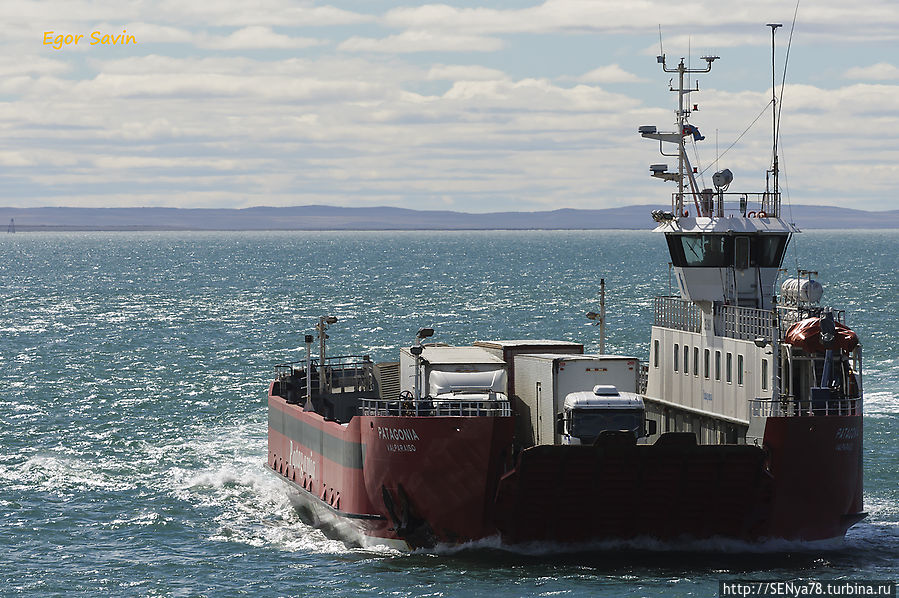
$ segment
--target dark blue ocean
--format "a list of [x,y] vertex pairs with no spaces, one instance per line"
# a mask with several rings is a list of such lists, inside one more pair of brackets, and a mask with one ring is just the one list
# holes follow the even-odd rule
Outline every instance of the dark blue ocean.
[[459,549],[408,554],[385,550],[350,549],[304,524],[289,505],[280,482],[266,472],[266,392],[275,363],[302,358],[302,339],[321,315],[334,315],[329,353],[367,353],[377,360],[392,360],[420,326],[433,325],[436,341],[467,344],[475,340],[534,337],[578,340],[596,351],[600,335],[583,314],[598,309],[599,278],[606,278],[609,316],[608,349],[647,358],[652,296],[670,292],[665,240],[648,232],[523,232],[17,233],[0,236],[0,595],[50,596],[567,596],[717,596],[719,579],[899,579],[899,309],[899,231],[802,233],[795,238],[784,266],[818,270],[827,303],[848,309],[848,321],[862,339],[865,363],[865,505],[870,517],[850,531],[844,543],[822,546],[772,544],[748,548],[710,542],[681,553],[670,546],[597,547],[579,553],[562,553],[549,545],[512,550],[490,543]]

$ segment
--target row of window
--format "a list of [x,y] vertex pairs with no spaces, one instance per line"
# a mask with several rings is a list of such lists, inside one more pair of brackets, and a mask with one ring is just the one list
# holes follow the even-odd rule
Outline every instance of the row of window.
[[[681,346],[675,342],[673,349],[673,370],[678,373],[682,364],[683,374],[690,375],[690,347],[686,345]],[[733,383],[733,356],[732,352],[727,352],[725,358],[725,378],[727,383]],[[716,349],[714,363],[714,379],[720,382],[722,374],[722,352]],[[711,353],[710,349],[703,349],[703,376],[707,379],[711,378],[710,363]],[[761,390],[768,390],[768,359],[762,359],[761,366]],[[744,382],[744,358],[743,354],[737,354],[737,384],[742,386]],[[692,362],[693,368],[692,372],[694,376],[699,376],[699,347],[692,347]],[[655,368],[660,368],[660,341],[654,340],[653,362]],[[683,350],[683,362],[680,357],[681,349]]]

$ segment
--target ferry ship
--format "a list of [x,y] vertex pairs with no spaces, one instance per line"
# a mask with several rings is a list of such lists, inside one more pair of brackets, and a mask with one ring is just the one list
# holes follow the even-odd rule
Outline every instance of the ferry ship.
[[665,73],[677,73],[677,129],[667,132],[645,125],[638,132],[677,158],[677,172],[660,163],[650,166],[651,176],[678,184],[669,209],[655,211],[656,231],[665,236],[678,295],[657,297],[647,362],[631,356],[585,354],[582,344],[544,339],[479,341],[456,348],[429,341],[435,330],[422,327],[409,347],[400,348],[397,362],[375,363],[366,355],[327,357],[325,339],[335,316],[318,321],[319,356],[312,356],[313,335],[306,335],[306,361],[279,365],[269,389],[268,467],[284,481],[305,518],[348,542],[413,549],[499,537],[503,543],[552,542],[565,545],[646,538],[677,542],[709,538],[809,541],[839,538],[863,516],[862,434],[863,415],[861,347],[844,310],[821,305],[823,289],[812,271],[801,270],[775,290],[786,249],[796,228],[782,218],[775,126],[773,161],[763,193],[733,192],[730,170],[715,172],[712,188],[700,189],[684,141],[703,139],[691,122],[689,74],[710,72],[717,56],[704,57],[705,68],[669,67],[664,55],[657,58]]

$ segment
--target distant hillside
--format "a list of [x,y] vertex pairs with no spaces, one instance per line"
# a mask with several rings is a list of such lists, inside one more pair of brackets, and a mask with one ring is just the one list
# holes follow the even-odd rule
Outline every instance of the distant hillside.
[[[0,227],[15,219],[16,231],[53,230],[386,230],[583,229],[650,229],[653,225],[650,215],[651,210],[669,206],[645,205],[593,210],[564,209],[538,212],[498,212],[479,214],[448,211],[425,211],[388,207],[353,208],[312,205],[291,207],[256,207],[244,209],[118,208],[79,208],[57,207],[31,208],[0,208]],[[784,218],[797,224],[801,229],[844,228],[899,228],[899,210],[873,212],[836,207],[797,205],[784,208]]]

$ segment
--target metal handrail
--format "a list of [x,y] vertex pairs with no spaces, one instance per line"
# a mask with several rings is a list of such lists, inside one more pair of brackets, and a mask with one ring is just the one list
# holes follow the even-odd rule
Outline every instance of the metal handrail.
[[700,332],[702,319],[701,311],[695,304],[682,298],[669,296],[657,296],[654,303],[655,313],[654,325],[692,332]]
[[[324,362],[324,367],[320,367],[320,358],[311,358],[309,362],[314,376],[316,372],[325,376],[325,385],[328,393],[337,388],[343,393],[348,389],[357,391],[366,390],[371,390],[374,386],[373,362],[364,356],[354,355],[327,357]],[[307,375],[306,368],[306,360],[280,363],[275,366],[277,377],[281,379],[296,375],[303,378]]]
[[[770,192],[714,192],[710,194],[699,193],[695,198],[700,207],[700,213],[695,215],[720,218],[729,215],[743,215],[764,213],[766,217],[778,218],[780,214],[781,194]],[[684,193],[684,208],[688,213],[690,201],[693,197],[693,193]],[[677,205],[678,193],[672,193],[672,211],[677,217]]]
[[767,399],[755,399],[749,400],[750,414],[754,417],[782,417],[863,415],[863,400],[860,396],[856,398],[838,398],[819,401],[803,400],[798,400],[787,398],[779,400]]
[[361,399],[360,415],[372,416],[443,417],[447,416],[478,417],[506,417],[511,416],[511,409],[508,400],[465,400],[451,399],[447,400],[426,398],[416,400],[410,397],[393,400],[379,399]]
[[714,314],[715,334],[724,337],[747,340],[752,340],[759,337],[771,338],[775,328],[774,316],[772,311],[731,305],[720,305],[716,304],[714,308]]

